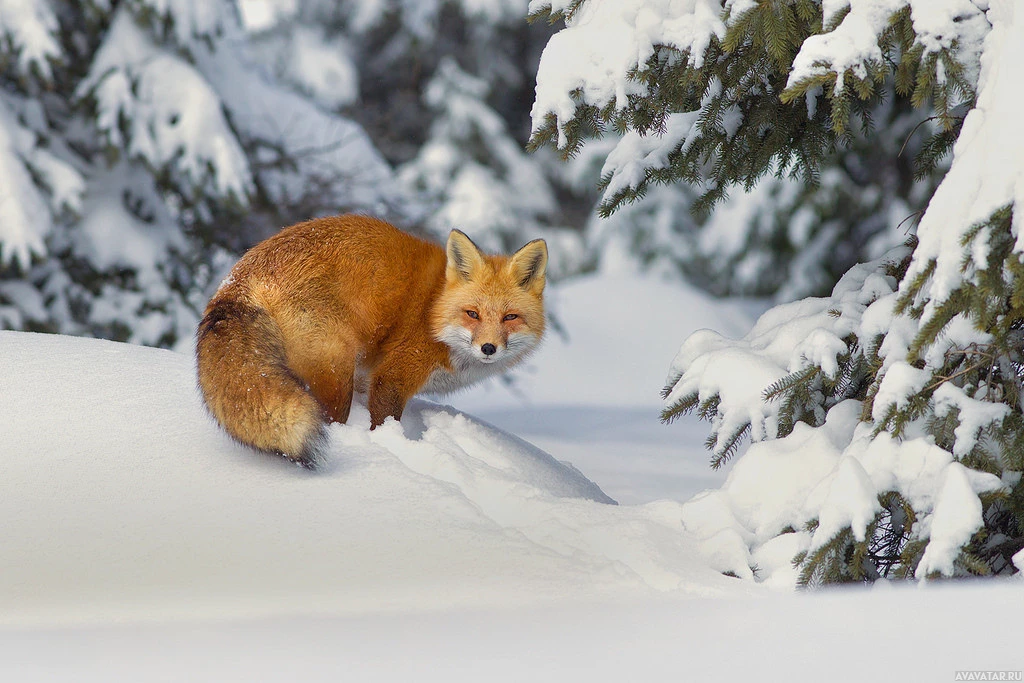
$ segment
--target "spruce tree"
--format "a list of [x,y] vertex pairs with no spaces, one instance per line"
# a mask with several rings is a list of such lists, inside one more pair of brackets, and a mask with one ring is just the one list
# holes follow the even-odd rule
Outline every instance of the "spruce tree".
[[238,26],[236,5],[229,0],[196,3],[189,0],[44,0],[5,5],[2,19],[6,40],[0,44],[0,162],[8,187],[0,229],[0,327],[91,335],[155,345],[188,345],[203,305],[225,270],[244,249],[281,226],[320,213],[362,208],[386,213],[399,194],[389,170],[359,127],[278,86],[247,63],[248,40]]
[[[684,182],[695,188],[697,208],[711,210],[733,188],[753,189],[769,175],[813,186],[821,180],[826,155],[885,135],[874,115],[884,104],[896,111],[927,107],[929,136],[919,145],[917,173],[929,174],[952,148],[952,164],[904,246],[848,271],[828,297],[787,304],[767,312],[743,340],[728,340],[706,330],[685,341],[666,387],[665,421],[694,410],[713,425],[708,444],[716,467],[737,454],[748,436],[754,443],[736,465],[725,492],[753,470],[768,475],[789,458],[824,459],[825,475],[800,490],[796,471],[772,483],[798,496],[778,519],[749,518],[758,525],[757,547],[776,535],[792,538],[803,584],[1012,573],[1024,567],[1024,489],[1021,485],[1021,343],[1024,261],[1020,255],[1017,184],[1024,175],[1024,138],[1016,121],[1024,22],[1010,0],[932,4],[926,2],[696,1],[651,24],[649,14],[673,10],[641,0],[617,6],[600,0],[534,3],[535,16],[566,20],[567,28],[548,45],[539,74],[533,145],[553,145],[568,156],[605,127],[624,135],[605,163],[603,211],[610,214],[660,184]],[[592,71],[586,60],[566,60],[568,45],[583,46],[610,26],[618,27],[628,60]],[[647,11],[642,32],[634,19]]]
[[863,130],[855,120],[847,140],[825,151],[813,178],[766,176],[748,191],[736,186],[709,213],[694,216],[692,211],[700,190],[686,183],[650,184],[641,199],[621,203],[607,218],[595,214],[588,223],[585,241],[599,263],[630,258],[643,268],[654,268],[667,276],[684,279],[717,296],[765,296],[781,302],[808,296],[826,296],[845,271],[857,263],[875,259],[908,238],[948,165],[944,157],[920,173],[923,166],[913,163],[933,134],[929,108],[913,108],[907,99],[892,97],[875,102],[871,114],[871,130]]
[[[892,75],[876,70],[866,100],[842,94],[854,86],[831,90],[814,83],[789,84],[790,64],[810,33],[822,31],[820,2],[761,2],[748,12],[744,2],[696,3],[701,10],[680,26],[706,20],[710,45],[696,53],[685,31],[674,44],[669,23],[663,42],[640,45],[650,56],[622,70],[629,85],[618,94],[605,83],[591,88],[599,96],[590,101],[584,87],[573,96],[582,99],[578,108],[569,97],[535,116],[534,147],[553,143],[566,158],[577,154],[588,136],[625,134],[619,149],[627,165],[617,163],[618,154],[610,155],[604,169],[600,215],[629,212],[612,230],[593,221],[594,248],[601,250],[601,235],[635,229],[639,234],[631,240],[641,261],[672,261],[678,274],[715,294],[769,295],[781,300],[826,293],[852,264],[877,257],[903,240],[945,170],[935,159],[935,133],[944,129],[926,97],[917,108],[896,93],[901,86]],[[672,200],[688,202],[694,216],[677,218],[669,236],[652,244],[647,237],[665,233],[666,223],[651,224],[641,199],[656,191],[661,203],[678,190],[656,188],[683,181],[690,196]],[[579,36],[613,8],[584,3],[533,3],[534,19],[567,19]],[[629,150],[645,139],[670,137],[675,129],[688,131],[686,144],[667,144],[642,163],[634,163]],[[711,11],[721,15],[722,27],[706,19]],[[899,227],[882,217],[888,213],[907,223]],[[930,164],[914,164],[917,156],[929,157]],[[785,98],[761,96],[785,91]],[[571,110],[572,119],[553,109]],[[720,205],[722,220],[710,209]],[[609,59],[606,69],[619,68]],[[625,16],[635,10],[628,2]]]

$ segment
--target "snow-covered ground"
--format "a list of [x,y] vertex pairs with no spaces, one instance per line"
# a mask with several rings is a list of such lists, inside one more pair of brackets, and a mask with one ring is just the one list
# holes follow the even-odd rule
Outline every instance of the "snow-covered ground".
[[620,683],[790,683],[941,682],[960,680],[1020,680],[1016,678],[956,678],[959,671],[1019,672],[1022,668],[1017,627],[1024,602],[1019,587],[989,585],[862,591],[762,598],[665,600],[505,610],[456,610],[356,616],[286,616],[227,621],[201,620],[142,624],[110,623],[91,627],[6,630],[0,633],[0,671],[6,681],[50,683],[171,682],[249,683],[253,681],[311,682],[402,682],[571,683],[601,681]]
[[366,409],[358,406],[349,424],[333,427],[334,449],[327,470],[313,475],[277,458],[261,457],[232,442],[207,418],[196,395],[191,357],[170,352],[86,339],[5,332],[2,394],[7,402],[1,422],[6,457],[0,462],[0,477],[6,483],[0,513],[5,522],[0,559],[0,623],[27,624],[200,617],[219,618],[299,612],[343,614],[449,608],[513,607],[571,599],[631,599],[659,594],[720,595],[735,592],[735,581],[707,568],[696,557],[694,542],[679,530],[675,503],[619,507],[582,474],[530,445],[452,410],[416,400],[401,424],[392,421],[370,433]]
[[[1009,637],[1024,605],[1019,582],[934,588],[781,595],[754,581],[724,576],[706,554],[707,544],[682,527],[682,501],[723,476],[707,474],[700,426],[657,424],[657,393],[679,339],[703,324],[739,334],[750,319],[740,307],[713,302],[687,289],[637,277],[604,275],[571,282],[551,292],[569,341],[553,336],[516,383],[517,396],[500,387],[476,389],[453,403],[547,448],[552,455],[449,407],[416,400],[402,424],[389,423],[370,434],[365,409],[356,409],[350,425],[332,427],[333,459],[325,472],[312,474],[273,458],[258,456],[228,440],[205,415],[196,396],[191,358],[171,352],[76,338],[0,332],[0,681],[259,680],[766,680],[953,680],[956,670],[1016,670],[1021,666]],[[985,614],[987,629],[962,628],[965,613]],[[880,637],[894,640],[890,653],[873,647]],[[848,659],[872,647],[870,663]]]
[[530,441],[561,460],[570,461],[620,503],[640,503],[663,499],[684,501],[700,491],[721,485],[727,470],[711,471],[703,444],[709,430],[695,418],[685,418],[666,426],[657,419],[663,406],[660,395],[672,359],[682,340],[695,330],[710,327],[732,336],[740,336],[752,326],[756,305],[716,301],[692,289],[653,278],[621,273],[579,278],[551,289],[548,299],[555,312],[561,333],[552,331],[537,354],[518,371],[510,388],[496,381],[445,399],[455,407]]

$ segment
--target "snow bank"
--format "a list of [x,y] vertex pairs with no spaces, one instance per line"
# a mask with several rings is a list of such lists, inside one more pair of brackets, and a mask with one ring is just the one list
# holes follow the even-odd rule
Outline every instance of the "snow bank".
[[333,453],[327,471],[313,475],[280,459],[261,456],[231,442],[206,416],[196,395],[191,358],[171,352],[79,338],[4,332],[0,333],[0,434],[0,477],[6,491],[0,502],[0,577],[0,623],[14,624],[319,613],[337,614],[532,605],[581,599],[632,599],[655,595],[717,595],[754,590],[705,566],[695,551],[695,540],[681,528],[678,503],[618,507],[581,473],[518,439],[452,410],[423,401],[413,401],[402,424],[390,422],[369,433],[366,408],[356,405],[351,424],[332,427]]
[[[321,618],[281,618],[214,623],[118,624],[86,629],[51,629],[4,633],[0,641],[0,672],[9,680],[54,683],[180,681],[222,683],[264,681],[335,683],[339,681],[503,683],[753,681],[760,683],[788,683],[823,680],[833,683],[860,683],[877,680],[956,681],[958,671],[1020,671],[1018,618],[1024,608],[1024,594],[1018,585],[990,581],[983,586],[962,584],[928,589],[840,590],[806,597],[776,596],[770,599],[659,601],[614,605],[535,608],[503,612],[484,611]],[[899,647],[880,624],[880,615],[894,615],[899,621]],[[984,615],[984,628],[957,628],[968,614]]]

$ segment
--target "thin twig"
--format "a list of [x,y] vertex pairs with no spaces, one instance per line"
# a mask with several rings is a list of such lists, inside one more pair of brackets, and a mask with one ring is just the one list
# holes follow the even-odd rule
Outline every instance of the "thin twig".
[[919,210],[909,215],[900,222],[897,226],[898,231],[902,225],[916,216],[923,214],[923,210]]
[[[947,377],[943,377],[937,382],[925,388],[924,391],[930,391],[955,378],[986,365],[986,362],[980,362],[976,364],[957,372],[952,375]],[[991,362],[987,364],[991,366]]]
[[900,157],[908,144],[911,137],[916,133],[917,129],[926,123],[933,120],[948,118],[954,118],[947,115],[935,115],[927,118],[919,122],[911,131],[907,136],[904,141],[897,156]]

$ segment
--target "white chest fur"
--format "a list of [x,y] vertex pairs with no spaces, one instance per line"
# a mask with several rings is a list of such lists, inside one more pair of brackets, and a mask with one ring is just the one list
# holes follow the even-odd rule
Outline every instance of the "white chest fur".
[[490,377],[501,374],[507,368],[509,364],[499,362],[487,364],[476,361],[470,363],[454,365],[453,371],[439,369],[434,371],[419,393],[444,395],[452,393]]
[[459,390],[485,379],[502,373],[520,361],[535,348],[539,340],[533,334],[515,333],[509,335],[504,345],[491,356],[487,357],[476,347],[469,330],[460,326],[449,325],[440,333],[438,340],[449,346],[449,360],[452,370],[438,369],[432,373],[419,393],[446,395]]

